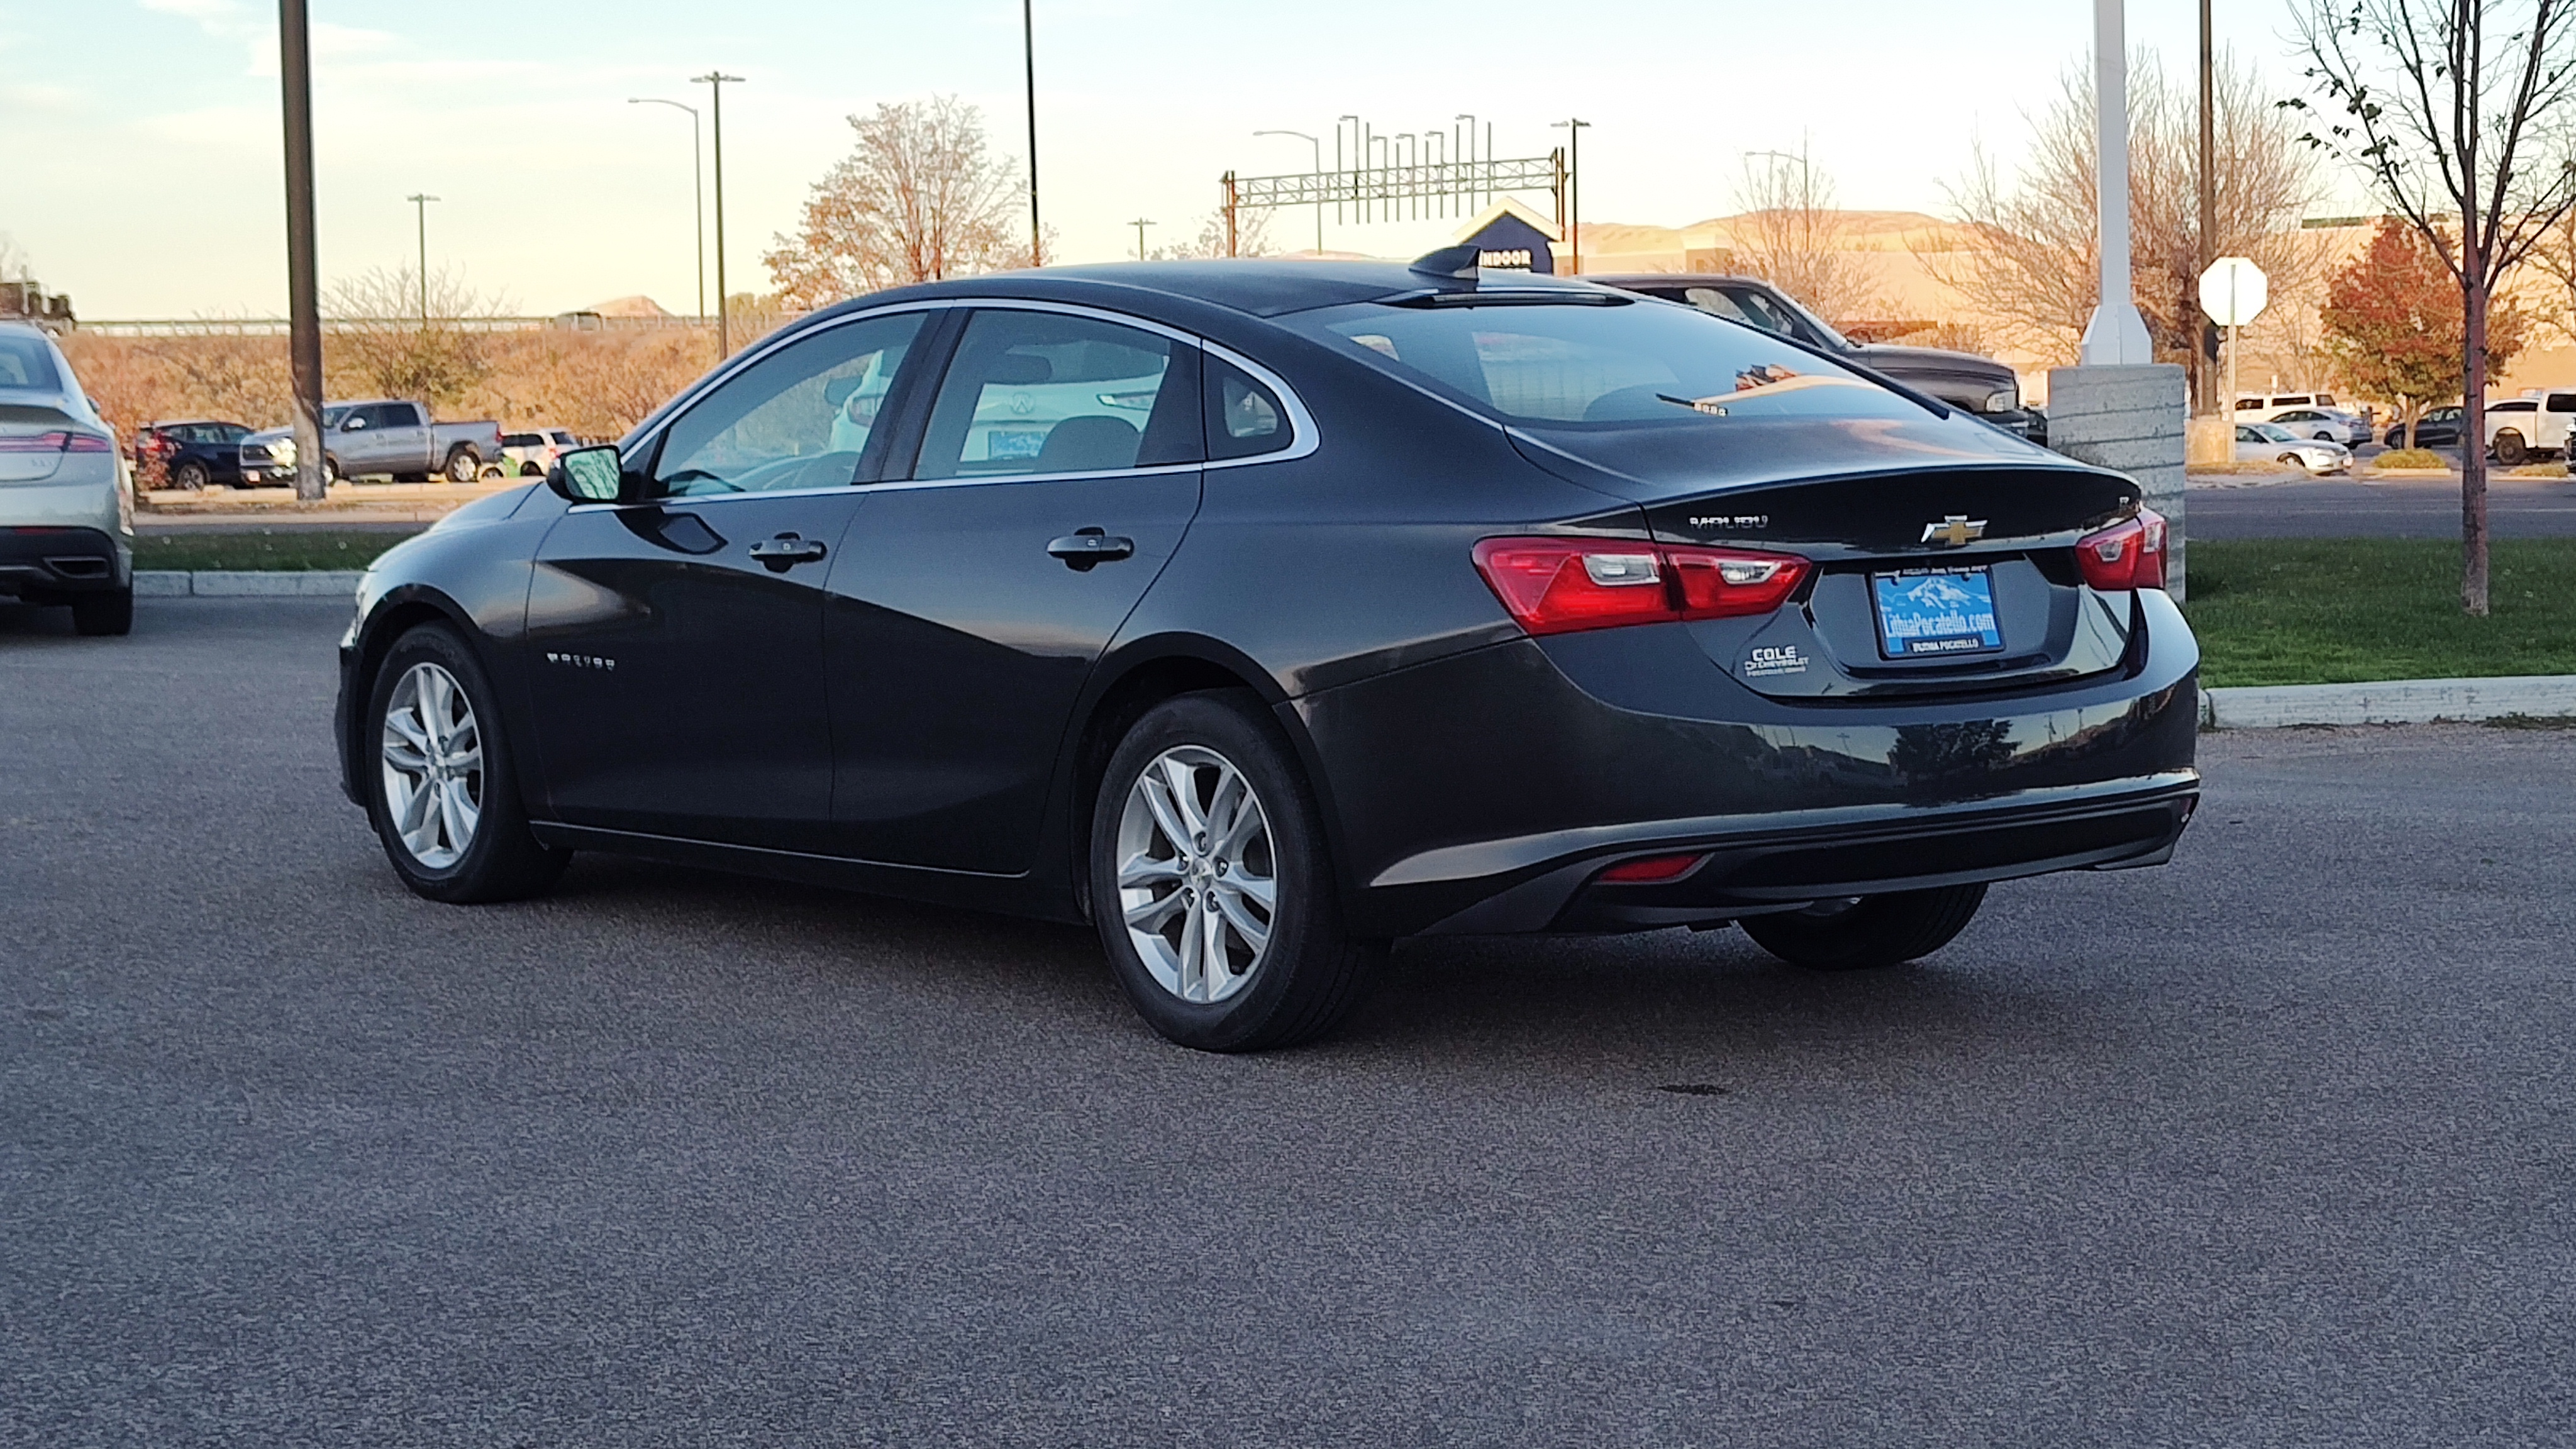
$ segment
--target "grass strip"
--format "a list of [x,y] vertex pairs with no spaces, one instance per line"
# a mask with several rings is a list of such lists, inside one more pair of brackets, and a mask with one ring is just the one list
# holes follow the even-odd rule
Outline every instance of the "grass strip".
[[329,529],[268,530],[238,527],[200,532],[143,534],[137,537],[135,568],[150,570],[209,571],[218,570],[287,571],[362,570],[389,548],[420,531]]
[[2202,683],[2212,686],[2264,686],[2408,679],[2576,673],[2576,539],[2498,540],[2491,545],[2490,617],[2470,618],[2459,608],[2460,547],[2454,540],[2374,539],[2197,540],[2188,545],[2188,616],[2204,652]]

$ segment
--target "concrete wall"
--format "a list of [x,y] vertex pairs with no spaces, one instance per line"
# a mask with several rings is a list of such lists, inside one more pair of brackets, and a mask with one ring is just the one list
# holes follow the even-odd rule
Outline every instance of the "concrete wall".
[[2145,503],[2170,521],[2168,589],[2178,601],[2185,596],[2185,490],[2186,388],[2184,367],[2172,364],[2059,368],[2050,370],[2048,421],[2050,447],[2071,457],[2130,476],[2141,485]]

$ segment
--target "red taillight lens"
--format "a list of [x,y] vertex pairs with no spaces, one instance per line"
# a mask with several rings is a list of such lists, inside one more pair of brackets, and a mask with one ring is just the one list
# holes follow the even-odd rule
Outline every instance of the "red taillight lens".
[[2142,509],[2133,518],[2080,539],[2075,548],[2079,567],[2086,582],[2097,590],[2111,591],[2164,587],[2167,544],[2167,520],[2152,510]]
[[1607,883],[1657,883],[1676,879],[1688,873],[1707,857],[1704,852],[1638,858],[1622,862],[1603,871],[1597,880]]
[[1532,636],[1646,623],[1769,613],[1785,602],[1807,571],[1808,561],[1794,556],[1624,541],[1541,538],[1482,539],[1472,552],[1478,570],[1512,615]]
[[58,430],[43,433],[0,436],[0,453],[106,453],[114,450],[111,441],[105,436],[77,431]]

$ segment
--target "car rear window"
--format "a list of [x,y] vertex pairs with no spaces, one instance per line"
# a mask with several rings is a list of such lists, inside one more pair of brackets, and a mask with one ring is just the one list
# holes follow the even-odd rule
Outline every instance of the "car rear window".
[[60,391],[62,385],[49,348],[41,338],[24,334],[0,333],[0,387]]
[[1691,308],[1643,301],[1619,304],[1455,305],[1406,306],[1364,303],[1297,314],[1282,321],[1392,375],[1419,383],[1511,420],[1536,423],[1618,425],[1668,421],[1693,411],[1709,417],[1819,416],[1849,418],[1920,417],[1922,407],[1780,338]]

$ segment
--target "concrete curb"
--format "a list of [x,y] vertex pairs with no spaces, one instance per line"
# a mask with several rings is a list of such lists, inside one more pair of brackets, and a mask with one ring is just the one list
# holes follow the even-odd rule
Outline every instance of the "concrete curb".
[[2396,681],[2300,686],[2212,688],[2202,691],[2203,725],[2212,728],[2261,728],[2300,725],[2345,725],[2480,721],[2510,716],[2576,716],[2576,674]]
[[138,570],[134,576],[135,594],[144,597],[354,597],[362,573],[358,571],[176,571]]

